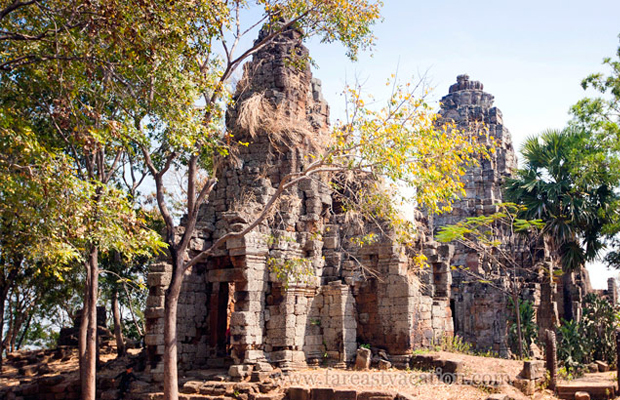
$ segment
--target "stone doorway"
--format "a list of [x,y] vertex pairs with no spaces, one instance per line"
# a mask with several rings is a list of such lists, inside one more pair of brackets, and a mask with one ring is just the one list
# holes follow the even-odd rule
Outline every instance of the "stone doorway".
[[214,350],[216,357],[226,357],[231,355],[231,345],[230,322],[231,316],[235,309],[234,304],[234,298],[235,286],[234,282],[212,282],[213,290],[211,295],[210,314],[210,322],[211,330],[210,345]]
[[230,357],[231,353],[231,334],[230,325],[232,313],[235,311],[235,291],[234,270],[229,257],[217,257],[209,266],[208,281],[208,315],[209,331],[210,335],[208,340],[211,356],[222,359]]

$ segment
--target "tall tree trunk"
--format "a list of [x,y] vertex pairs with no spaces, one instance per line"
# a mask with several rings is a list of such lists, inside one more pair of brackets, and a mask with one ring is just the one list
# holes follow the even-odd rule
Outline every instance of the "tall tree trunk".
[[85,365],[89,318],[89,294],[91,283],[91,271],[87,262],[85,266],[87,273],[84,289],[83,298],[84,298],[83,305],[81,312],[81,317],[79,331],[79,338],[78,342],[79,348],[79,360],[80,380],[83,390],[83,385],[86,380],[86,369]]
[[30,327],[34,312],[31,312],[28,317],[26,324],[23,331],[22,332],[16,346],[17,350],[19,351]]
[[520,303],[518,293],[515,291],[513,294],[513,302],[515,305],[516,317],[517,331],[518,341],[519,359],[524,359],[523,339],[521,323],[520,307]]
[[[2,375],[3,358],[4,346],[4,337],[3,339],[4,326],[5,308],[6,300],[16,278],[21,264],[21,258],[18,258],[17,262],[12,263],[12,267],[6,277],[3,276],[1,280],[2,284],[0,287],[0,375]],[[9,265],[4,263],[6,261],[3,257],[0,261],[1,265]]]
[[5,304],[8,291],[3,288],[0,292],[0,376],[2,373],[3,360],[4,344],[3,336],[4,328],[4,324]]
[[[164,339],[164,400],[178,400],[179,395],[178,388],[178,368],[177,345],[177,314],[178,304],[182,283],[183,274],[179,272],[179,267],[173,269],[172,280],[166,293],[165,304]],[[183,265],[181,260],[177,265]]]
[[15,323],[15,317],[16,317],[13,311],[13,304],[12,306],[11,301],[9,298],[9,304],[8,306],[9,310],[8,323],[8,327],[6,335],[4,339],[3,340],[3,347],[6,349],[7,353],[12,352],[14,351],[11,347],[11,340]]
[[86,325],[86,336],[83,360],[80,365],[81,369],[82,387],[82,400],[96,400],[96,373],[97,351],[97,307],[98,285],[98,248],[94,245],[91,249],[88,262],[88,270],[90,277],[87,281],[87,295],[88,305],[85,304],[82,325],[84,325],[84,316],[88,314],[88,320]]
[[523,339],[521,321],[520,309],[519,294],[519,290],[517,278],[517,272],[516,265],[513,266],[512,276],[513,280],[512,285],[512,289],[513,304],[515,307],[516,317],[517,331],[517,335],[519,359],[523,359]]
[[[32,308],[37,301],[35,298],[28,307],[24,304],[27,300],[25,296],[23,297],[22,302],[18,301],[15,304],[15,308],[14,313],[16,316],[14,321],[14,325],[11,334],[10,339],[12,351],[18,351],[20,346],[19,345],[18,337],[20,336],[20,332],[25,322],[30,320],[32,313]],[[26,315],[28,317],[25,319]],[[30,322],[28,322],[29,326]]]
[[121,319],[118,297],[118,293],[115,288],[113,292],[112,303],[113,314],[114,326],[114,333],[116,341],[117,349],[117,356],[121,357],[125,355],[126,351],[124,340],[122,332]]
[[14,323],[10,338],[11,351],[14,352],[16,351],[16,341],[19,331],[20,330],[23,323],[23,319],[18,308],[15,310],[16,316],[14,320]]

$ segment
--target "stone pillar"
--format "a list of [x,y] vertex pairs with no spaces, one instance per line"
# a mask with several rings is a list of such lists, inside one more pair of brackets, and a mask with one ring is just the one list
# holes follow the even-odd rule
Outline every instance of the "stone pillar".
[[321,325],[323,328],[323,337],[326,347],[326,351],[329,358],[329,362],[335,363],[335,367],[346,367],[346,364],[353,362],[356,355],[357,347],[357,323],[355,317],[355,302],[350,287],[344,285],[339,281],[334,281],[323,287],[324,304]]
[[254,363],[265,359],[263,348],[263,339],[265,323],[264,314],[265,293],[267,285],[267,262],[266,258],[267,250],[264,238],[260,234],[253,232],[241,239],[243,246],[237,246],[234,241],[227,244],[230,254],[236,257],[243,256],[243,261],[236,266],[243,266],[243,280],[236,283],[235,304],[235,312],[232,313],[230,322],[232,355],[236,363]]
[[557,383],[557,355],[556,337],[554,332],[550,330],[545,330],[545,340],[546,344],[545,348],[546,354],[546,367],[549,372],[550,379],[549,384],[549,388],[554,391]]
[[[549,280],[544,282],[540,286],[540,296],[541,298],[540,305],[537,312],[537,322],[539,326],[539,336],[544,337],[546,330],[553,330],[554,327],[559,325],[559,320],[558,305],[556,301],[557,285]],[[550,268],[547,262],[544,269],[548,271]]]
[[615,278],[609,278],[607,282],[608,284],[608,296],[609,300],[614,307],[618,302],[618,292]]
[[163,364],[164,342],[164,310],[165,292],[171,280],[172,274],[172,265],[161,261],[150,266],[147,280],[147,284],[149,288],[149,295],[146,303],[145,318],[146,322],[145,343],[148,359],[147,372],[151,374],[153,380],[159,382],[163,381]]
[[[272,292],[267,299],[265,349],[269,355],[271,361],[278,364],[281,369],[286,370],[306,367],[306,356],[303,351],[308,328],[309,311],[312,300],[316,292],[316,287],[303,284],[292,284],[287,287],[273,284]],[[317,342],[322,344],[322,338]]]

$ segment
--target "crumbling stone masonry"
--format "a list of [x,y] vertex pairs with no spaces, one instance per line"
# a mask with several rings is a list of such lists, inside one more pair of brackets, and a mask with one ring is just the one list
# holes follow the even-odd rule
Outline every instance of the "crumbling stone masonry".
[[615,278],[608,278],[607,283],[607,289],[597,290],[593,290],[593,292],[602,297],[607,299],[612,305],[618,305],[618,290],[617,283]]
[[[433,217],[434,228],[456,223],[466,218],[479,215],[490,215],[497,211],[497,203],[503,202],[502,186],[506,177],[510,176],[517,167],[517,163],[509,132],[504,126],[501,111],[493,106],[494,96],[483,91],[483,85],[477,81],[471,81],[467,75],[458,75],[456,84],[451,85],[448,95],[442,98],[440,113],[444,122],[454,122],[459,129],[470,131],[488,146],[495,146],[496,151],[487,158],[479,158],[479,165],[469,168],[463,178],[466,195],[455,203],[453,212]],[[479,282],[466,273],[456,269],[453,273],[451,300],[455,332],[460,335],[467,341],[482,349],[492,349],[503,355],[507,355],[507,298],[505,293],[487,284]],[[452,264],[469,270],[488,274],[481,262],[481,256],[476,252],[461,245],[456,245]],[[509,279],[498,279],[495,285],[507,291],[509,283]],[[482,132],[484,128],[488,129],[487,136]]]
[[[506,178],[511,176],[517,168],[517,162],[509,131],[504,125],[501,111],[493,106],[494,96],[483,91],[483,86],[480,82],[470,80],[468,75],[458,75],[456,84],[451,85],[448,95],[442,97],[440,113],[444,122],[454,122],[458,128],[477,136],[486,146],[495,146],[495,151],[488,158],[480,157],[478,165],[469,168],[463,178],[466,194],[454,204],[454,212],[433,217],[432,225],[436,231],[442,226],[456,223],[468,217],[493,214],[498,211],[497,204],[504,202],[502,188]],[[507,329],[509,308],[506,292],[510,292],[511,279],[510,270],[496,265],[485,265],[477,252],[457,243],[452,261],[453,265],[490,276],[494,274],[499,277],[493,280],[493,285],[480,282],[462,269],[455,269],[452,274],[451,305],[455,332],[479,349],[492,350],[503,356],[508,356]],[[520,272],[520,277],[526,282],[525,289],[521,295],[521,299],[532,301],[537,311],[537,321],[542,333],[546,329],[553,329],[558,324],[560,316],[565,317],[565,303],[570,303],[571,311],[578,319],[582,295],[589,290],[589,282],[586,269],[568,275],[560,283],[544,277],[552,262],[548,246],[542,243],[533,251],[520,251],[513,255],[526,272]],[[566,302],[565,295],[568,291],[573,302]],[[557,271],[559,266],[551,264]],[[568,285],[565,291],[563,281]]]
[[[360,248],[349,240],[360,231],[347,222],[339,204],[339,195],[330,189],[327,176],[317,176],[303,181],[295,188],[286,192],[266,221],[243,238],[229,241],[204,263],[196,266],[185,279],[178,313],[179,351],[180,369],[269,361],[283,368],[292,368],[309,364],[344,366],[352,362],[359,344],[369,344],[387,351],[395,364],[408,362],[413,347],[427,345],[453,330],[449,299],[451,280],[450,269],[451,247],[431,242],[421,244],[433,270],[420,272],[406,250],[378,233],[381,241]],[[265,206],[282,180],[289,174],[302,171],[312,159],[310,155],[324,151],[329,133],[329,108],[321,94],[321,83],[312,77],[309,67],[290,61],[302,59],[307,53],[298,31],[290,29],[272,43],[258,51],[246,66],[234,96],[236,105],[227,112],[227,129],[233,140],[247,145],[237,146],[238,151],[216,162],[218,183],[207,204],[202,207],[196,233],[191,242],[191,253],[195,254],[229,231],[238,231],[248,224]],[[146,345],[149,356],[149,369],[155,379],[161,379],[163,346],[163,294],[170,280],[170,266],[162,262],[151,269],[148,281],[150,289],[146,313],[147,323]],[[274,265],[302,265],[310,269],[311,275],[283,284],[270,267]],[[377,227],[365,226],[368,232],[377,231]],[[372,270],[375,274],[364,276],[364,271]]]

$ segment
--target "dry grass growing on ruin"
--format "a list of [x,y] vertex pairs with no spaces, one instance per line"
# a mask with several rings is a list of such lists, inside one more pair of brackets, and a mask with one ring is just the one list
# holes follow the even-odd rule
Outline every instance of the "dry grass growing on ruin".
[[284,103],[280,104],[276,104],[271,100],[267,98],[263,92],[257,92],[241,102],[238,107],[237,123],[239,127],[247,132],[252,139],[264,133],[268,133],[268,138],[270,142],[274,147],[278,148],[284,145],[289,148],[293,148],[294,146],[303,142],[312,153],[319,149],[324,148],[328,139],[329,135],[318,135],[311,131],[309,124],[305,121],[291,117],[296,114],[285,108]]

